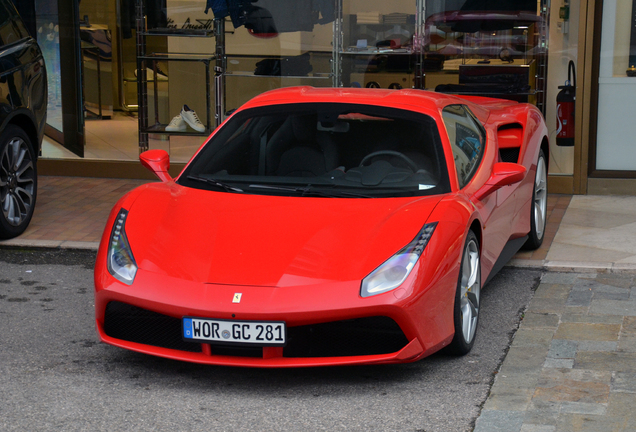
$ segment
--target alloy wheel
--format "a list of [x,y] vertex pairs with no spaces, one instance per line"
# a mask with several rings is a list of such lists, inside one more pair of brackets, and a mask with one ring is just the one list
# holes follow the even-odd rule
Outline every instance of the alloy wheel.
[[534,204],[534,221],[537,238],[542,239],[544,233],[547,216],[547,176],[545,160],[543,157],[540,157],[537,164],[537,169],[535,179]]
[[467,244],[463,259],[462,266],[460,301],[461,325],[463,336],[467,344],[471,343],[475,335],[477,325],[480,303],[480,262],[478,246],[475,240],[471,239]]
[[27,144],[21,137],[16,137],[9,140],[4,148],[0,157],[0,204],[5,220],[11,225],[16,227],[21,225],[28,217],[32,208],[34,199],[35,173],[33,162],[30,156]]

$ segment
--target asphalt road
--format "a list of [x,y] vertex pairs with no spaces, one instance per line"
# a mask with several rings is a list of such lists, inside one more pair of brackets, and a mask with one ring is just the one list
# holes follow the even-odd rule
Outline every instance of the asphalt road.
[[482,291],[482,314],[475,347],[469,355],[457,358],[441,353],[412,364],[387,366],[265,370],[201,366],[146,356],[99,343],[94,329],[92,279],[93,253],[64,251],[22,251],[0,248],[0,430],[129,431],[188,431],[192,430],[223,431],[318,431],[322,430],[381,431],[471,431],[498,367],[506,353],[512,335],[541,275],[540,271],[505,269]]

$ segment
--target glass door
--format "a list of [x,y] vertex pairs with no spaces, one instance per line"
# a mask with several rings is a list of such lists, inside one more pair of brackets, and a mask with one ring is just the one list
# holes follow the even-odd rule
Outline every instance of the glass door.
[[78,0],[35,0],[37,40],[42,50],[47,68],[48,84],[48,106],[46,134],[80,157],[84,156],[84,115],[81,103],[82,95],[79,62],[80,45],[79,30]]

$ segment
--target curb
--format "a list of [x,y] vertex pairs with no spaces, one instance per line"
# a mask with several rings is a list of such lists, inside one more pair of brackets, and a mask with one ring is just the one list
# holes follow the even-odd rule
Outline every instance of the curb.
[[513,259],[506,264],[506,267],[541,269],[550,272],[577,273],[609,273],[636,274],[636,263],[595,262],[592,261],[588,262],[564,261],[542,260]]
[[16,238],[10,240],[0,241],[0,247],[21,248],[35,248],[58,249],[92,250],[97,251],[99,247],[99,242],[64,241],[50,240],[33,240]]

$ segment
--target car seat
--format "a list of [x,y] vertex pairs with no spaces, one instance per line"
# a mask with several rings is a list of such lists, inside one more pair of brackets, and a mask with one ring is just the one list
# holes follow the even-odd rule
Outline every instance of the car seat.
[[337,167],[337,147],[332,139],[324,132],[318,133],[316,115],[290,116],[272,137],[267,146],[266,153],[266,175],[304,177],[319,176]]

